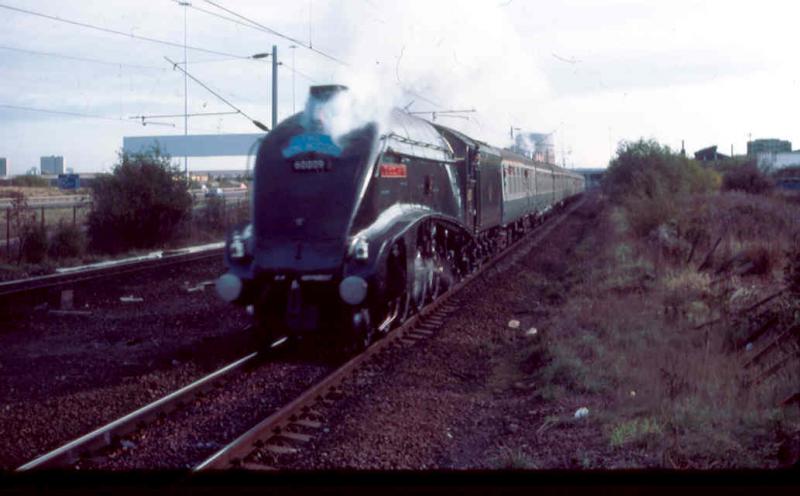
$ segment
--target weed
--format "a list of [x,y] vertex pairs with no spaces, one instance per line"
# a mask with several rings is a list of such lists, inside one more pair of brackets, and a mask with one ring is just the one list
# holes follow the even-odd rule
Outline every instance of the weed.
[[641,444],[646,437],[651,436],[660,436],[663,432],[660,423],[653,417],[644,417],[623,422],[613,427],[610,436],[610,446],[616,447],[631,443]]
[[538,468],[534,460],[528,455],[521,450],[517,449],[505,448],[503,453],[496,457],[493,464],[498,469],[525,470],[532,470]]

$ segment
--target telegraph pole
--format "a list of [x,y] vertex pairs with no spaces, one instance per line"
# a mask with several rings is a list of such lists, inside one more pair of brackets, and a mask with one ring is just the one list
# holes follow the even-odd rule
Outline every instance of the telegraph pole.
[[273,44],[272,51],[272,129],[274,129],[277,124],[278,116],[277,108],[278,82],[278,76],[277,46]]

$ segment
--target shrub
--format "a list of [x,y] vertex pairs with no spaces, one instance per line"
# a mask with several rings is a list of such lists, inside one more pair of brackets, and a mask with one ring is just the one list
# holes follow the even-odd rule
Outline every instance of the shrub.
[[207,198],[204,213],[204,222],[207,227],[213,230],[223,230],[225,227],[225,201],[222,197],[212,196]]
[[77,226],[62,220],[59,223],[50,241],[48,253],[51,258],[68,258],[81,256],[85,250],[86,240],[83,231]]
[[32,263],[41,263],[45,258],[48,251],[48,242],[46,229],[38,223],[31,223],[25,225],[20,233],[20,250],[21,258],[27,262]]
[[754,194],[763,194],[771,191],[774,185],[771,179],[766,175],[752,162],[746,164],[728,171],[723,178],[722,189],[726,191],[732,191],[736,190]]
[[610,164],[603,183],[603,188],[612,201],[625,207],[628,212],[629,220],[635,234],[643,236],[659,225],[673,220],[676,214],[675,203],[676,197],[685,194],[702,193],[714,190],[719,187],[719,177],[713,170],[704,168],[696,162],[673,152],[667,146],[663,146],[652,140],[641,140],[634,142],[624,142],[620,144],[616,157]]
[[639,198],[652,199],[684,193],[698,193],[713,190],[717,184],[717,175],[712,170],[704,168],[694,161],[673,152],[667,146],[663,146],[652,140],[641,140],[634,142],[623,142],[619,145],[616,158],[610,163],[603,185],[605,191],[614,202],[623,203],[631,198]]
[[90,242],[92,247],[100,251],[113,253],[132,248],[149,248],[168,241],[176,236],[178,225],[190,214],[192,203],[187,182],[178,168],[171,165],[169,157],[161,155],[157,148],[147,153],[139,154],[121,154],[119,163],[115,166],[112,174],[97,178],[93,186],[94,208],[88,220]]

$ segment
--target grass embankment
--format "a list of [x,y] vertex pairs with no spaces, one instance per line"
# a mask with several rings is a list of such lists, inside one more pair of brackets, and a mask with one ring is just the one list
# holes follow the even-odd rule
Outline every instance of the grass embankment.
[[[789,271],[800,273],[800,254],[796,248],[800,231],[800,205],[778,196],[716,191],[717,180],[696,168],[670,186],[652,167],[653,157],[644,156],[636,166],[663,191],[650,194],[632,194],[605,187],[610,197],[598,217],[598,226],[574,250],[582,265],[564,271],[549,290],[557,308],[542,325],[542,338],[525,351],[524,371],[534,377],[539,394],[548,401],[580,398],[591,410],[585,421],[593,424],[605,447],[602,462],[593,462],[595,466],[659,466],[677,468],[767,467],[780,464],[778,451],[800,428],[797,405],[781,406],[781,400],[800,391],[800,369],[796,353],[773,376],[765,373],[778,358],[744,366],[774,338],[789,330],[789,337],[778,348],[797,340],[798,296],[788,288],[775,298],[753,308],[755,304],[786,287]],[[681,167],[688,162],[663,150],[671,167]],[[552,424],[575,421],[553,417]],[[645,184],[640,180],[632,180],[631,187]],[[619,158],[614,166],[625,166]]]

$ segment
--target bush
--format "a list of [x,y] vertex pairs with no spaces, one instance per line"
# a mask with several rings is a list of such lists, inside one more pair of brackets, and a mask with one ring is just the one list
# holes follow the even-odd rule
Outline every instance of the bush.
[[20,255],[23,260],[30,263],[41,263],[45,258],[48,251],[48,242],[46,229],[39,224],[34,223],[25,225],[22,230],[19,237],[20,241]]
[[624,142],[620,144],[616,157],[610,164],[603,182],[603,188],[613,202],[620,204],[626,208],[632,228],[637,235],[643,236],[659,225],[673,220],[676,213],[674,206],[677,195],[708,192],[717,189],[719,184],[719,177],[714,171],[704,168],[696,162],[673,152],[667,146],[663,146],[652,140],[640,140],[635,142]]
[[178,168],[171,165],[169,157],[161,155],[157,148],[148,153],[140,154],[121,154],[119,163],[115,166],[112,174],[97,178],[93,186],[94,208],[88,220],[90,242],[93,249],[111,253],[133,248],[149,248],[166,242],[176,236],[178,225],[191,213],[192,201],[187,182]]
[[609,165],[603,185],[605,192],[615,201],[622,203],[632,197],[651,199],[683,193],[700,193],[715,190],[719,182],[718,175],[710,169],[704,168],[697,162],[675,153],[667,146],[663,146],[652,140],[642,140],[634,142],[621,142],[617,150],[617,155]]
[[224,198],[216,196],[212,196],[206,199],[206,202],[203,219],[206,227],[219,232],[225,228],[225,209],[226,207]]
[[732,191],[736,190],[754,194],[762,194],[770,192],[774,186],[772,180],[759,169],[755,164],[751,162],[726,172],[723,178],[722,189],[725,191]]
[[80,256],[84,253],[86,242],[85,236],[82,230],[77,226],[61,220],[56,228],[51,240],[48,252],[51,258],[72,258]]

